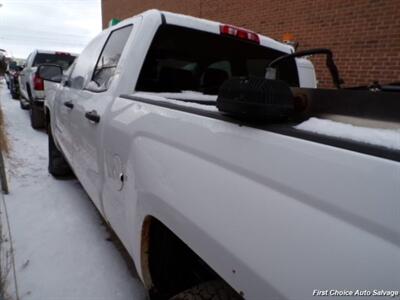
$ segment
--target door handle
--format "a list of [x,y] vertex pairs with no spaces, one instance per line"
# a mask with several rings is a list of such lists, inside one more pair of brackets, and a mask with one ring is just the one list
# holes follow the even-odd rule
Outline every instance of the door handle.
[[90,111],[85,113],[85,117],[89,120],[95,123],[99,123],[100,119],[100,117],[96,111],[94,110]]
[[68,102],[64,102],[64,106],[68,107],[69,109],[73,109],[74,105],[72,102],[73,101],[66,101]]

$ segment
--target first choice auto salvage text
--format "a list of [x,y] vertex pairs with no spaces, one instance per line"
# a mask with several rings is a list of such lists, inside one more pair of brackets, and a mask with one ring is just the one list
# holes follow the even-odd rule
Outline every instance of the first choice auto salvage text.
[[313,296],[342,296],[346,297],[347,296],[372,296],[393,297],[397,297],[400,295],[400,291],[398,290],[380,290],[376,289],[372,290],[338,290],[334,289],[328,290],[320,290],[316,289],[314,290],[313,291]]

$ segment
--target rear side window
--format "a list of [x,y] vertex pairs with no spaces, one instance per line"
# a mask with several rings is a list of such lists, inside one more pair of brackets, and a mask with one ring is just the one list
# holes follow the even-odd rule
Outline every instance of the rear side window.
[[104,45],[106,38],[106,33],[102,32],[91,41],[86,48],[85,48],[77,59],[74,67],[71,74],[69,83],[71,88],[76,89],[83,89],[84,86],[91,77],[94,67],[97,63],[97,59]]
[[[136,90],[155,92],[179,92],[187,90],[197,91],[207,94],[217,94],[222,83],[232,77],[255,76],[264,77],[268,63],[285,53],[250,42],[236,39],[232,37],[215,34],[187,28],[171,25],[162,25],[156,34],[146,58],[137,83]],[[277,77],[292,86],[299,86],[297,67],[294,59],[280,64],[277,73]]]
[[104,47],[97,63],[93,74],[92,81],[100,88],[107,88],[109,84],[110,80],[114,74],[123,50],[131,32],[133,27],[134,26],[130,25],[116,30],[111,33]]
[[37,66],[43,64],[56,64],[60,66],[65,70],[72,64],[75,59],[75,56],[73,56],[67,53],[52,54],[38,53],[37,54],[34,59],[32,67],[33,66]]

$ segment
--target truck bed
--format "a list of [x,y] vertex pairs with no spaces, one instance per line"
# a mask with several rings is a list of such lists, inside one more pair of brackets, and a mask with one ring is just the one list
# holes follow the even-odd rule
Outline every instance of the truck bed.
[[[128,175],[140,189],[138,205],[162,221],[233,287],[248,299],[263,299],[267,296],[278,299],[306,299],[311,297],[313,290],[331,288],[344,289],[355,288],[396,290],[398,286],[400,255],[400,231],[398,226],[400,165],[397,151],[321,135],[296,129],[295,124],[267,125],[242,124],[228,116],[221,114],[209,105],[182,103],[154,96],[137,93],[118,97],[111,110],[115,112],[105,134],[117,141],[128,141],[122,147],[131,154],[126,168],[135,172]],[[106,144],[105,152],[113,153],[113,142]],[[215,253],[224,253],[224,257],[216,256]],[[160,210],[169,213],[159,214]]]

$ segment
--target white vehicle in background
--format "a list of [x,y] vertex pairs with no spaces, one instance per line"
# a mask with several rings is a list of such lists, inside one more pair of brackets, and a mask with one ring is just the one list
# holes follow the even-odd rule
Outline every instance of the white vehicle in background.
[[[102,32],[81,53],[70,75],[62,81],[49,111],[49,172],[56,177],[73,171],[99,211],[118,236],[128,251],[145,286],[156,299],[191,300],[252,299],[310,299],[328,289],[338,289],[331,297],[338,298],[343,289],[398,290],[400,281],[400,231],[399,227],[400,145],[390,137],[396,137],[395,131],[387,135],[393,144],[380,144],[380,139],[369,142],[352,139],[353,125],[365,126],[367,132],[381,132],[378,127],[398,128],[400,124],[398,95],[339,89],[341,82],[332,59],[327,61],[338,90],[316,90],[315,74],[311,62],[293,56],[314,51],[294,52],[291,47],[242,28],[181,15],[151,10],[122,22]],[[313,125],[307,127],[307,119],[316,117],[340,120],[348,123],[333,136]],[[40,67],[39,72],[45,80],[58,81],[63,72],[58,66]],[[372,294],[357,299],[378,298]],[[319,49],[331,56],[330,50]]]
[[19,80],[19,84],[21,99],[21,108],[30,108],[31,126],[36,129],[44,127],[45,124],[44,111],[43,107],[45,94],[44,93],[44,83],[42,78],[37,73],[37,66],[44,64],[55,64],[61,66],[65,70],[72,64],[77,55],[64,52],[41,50],[34,50],[28,57],[24,68],[20,73]]
[[[44,81],[44,91],[45,95],[44,102],[44,112],[46,121],[46,125],[49,124],[50,117],[49,112],[53,110],[54,100],[56,96],[58,91],[62,89],[60,85],[66,81],[70,75],[75,65],[75,61],[74,63],[70,65],[68,69],[64,70],[61,79],[57,73],[60,66],[52,64],[44,64],[40,66],[42,66],[44,71],[48,71],[42,75],[48,79]],[[53,71],[56,71],[56,73],[52,74]],[[56,69],[53,68],[56,67]]]

